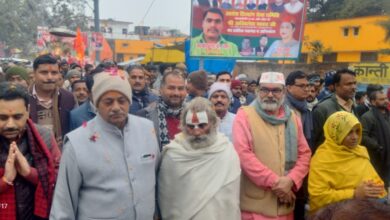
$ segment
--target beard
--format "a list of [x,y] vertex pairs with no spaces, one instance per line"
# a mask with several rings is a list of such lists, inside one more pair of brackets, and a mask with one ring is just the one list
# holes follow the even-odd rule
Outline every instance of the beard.
[[259,98],[258,100],[261,107],[264,111],[266,111],[273,112],[277,110],[281,107],[284,102],[284,97],[279,100],[278,100],[274,98],[269,98],[267,97],[263,99]]
[[216,142],[217,136],[217,131],[215,128],[211,128],[209,133],[207,134],[196,137],[193,136],[184,131],[185,136],[187,141],[193,149],[199,149],[208,147],[212,145]]
[[[177,109],[183,106],[184,98],[177,96],[165,97],[161,96],[163,101],[169,108],[173,109]],[[170,98],[174,98],[177,100],[175,101]]]
[[25,128],[21,129],[19,129],[15,127],[16,128],[7,128],[3,130],[1,130],[0,135],[2,137],[3,137],[9,141],[10,144],[13,141],[17,141],[21,138],[25,131]]
[[307,102],[309,102],[310,103],[314,101],[316,97],[309,96],[306,98]]
[[386,110],[388,106],[387,102],[386,104],[381,105],[377,105],[376,107],[381,110]]

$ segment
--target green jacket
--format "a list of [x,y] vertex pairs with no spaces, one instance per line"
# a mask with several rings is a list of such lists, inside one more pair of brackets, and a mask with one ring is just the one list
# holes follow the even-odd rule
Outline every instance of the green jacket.
[[191,43],[190,54],[192,56],[212,56],[233,57],[242,57],[239,53],[237,45],[231,42],[226,40],[221,36],[219,42],[215,44],[213,43],[206,43],[203,36],[203,33],[198,36],[191,39]]

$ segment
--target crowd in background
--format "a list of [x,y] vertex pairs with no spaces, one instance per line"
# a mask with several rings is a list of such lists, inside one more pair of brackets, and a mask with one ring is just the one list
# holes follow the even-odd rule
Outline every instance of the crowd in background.
[[[209,73],[202,70],[188,73],[185,64],[135,65],[120,67],[112,60],[104,60],[96,66],[89,64],[83,66],[48,55],[41,55],[34,60],[32,67],[4,63],[0,75],[0,188],[0,219],[65,219],[111,218],[116,219],[272,219],[332,219],[352,219],[390,219],[390,208],[385,206],[390,179],[390,107],[389,102],[390,90],[386,91],[382,85],[368,85],[366,91],[357,91],[356,73],[348,69],[308,74],[299,70],[288,73],[266,72],[253,79],[244,73],[234,76],[229,72]],[[359,207],[358,215],[343,212],[346,207]]]

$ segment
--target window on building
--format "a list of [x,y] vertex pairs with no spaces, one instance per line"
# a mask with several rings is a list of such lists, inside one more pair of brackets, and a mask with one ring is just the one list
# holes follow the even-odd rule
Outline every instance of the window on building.
[[123,28],[122,30],[122,34],[128,34],[128,32],[127,28]]
[[353,27],[353,32],[354,36],[358,36],[359,35],[360,27]]
[[343,30],[343,34],[346,38],[348,36],[349,32],[349,28],[348,27],[344,27]]
[[124,60],[124,54],[118,53],[116,59],[117,62],[123,62]]
[[106,33],[106,31],[105,27],[101,27],[101,32]]
[[328,54],[324,54],[323,57],[323,62],[326,63],[332,63],[337,62],[337,53],[330,53]]
[[361,55],[361,62],[377,62],[378,58],[378,53],[374,52],[362,52]]
[[122,47],[128,47],[129,46],[128,43],[124,43],[123,42]]
[[108,28],[108,33],[112,33],[113,31],[111,27]]

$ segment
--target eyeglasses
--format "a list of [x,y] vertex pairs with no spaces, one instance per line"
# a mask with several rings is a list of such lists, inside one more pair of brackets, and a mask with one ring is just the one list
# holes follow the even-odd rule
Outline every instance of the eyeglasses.
[[283,90],[279,88],[270,89],[270,88],[263,87],[259,89],[260,92],[264,94],[268,94],[267,95],[271,92],[274,95],[279,95],[281,94]]
[[300,87],[302,89],[307,89],[311,86],[308,84],[294,84],[294,86]]

